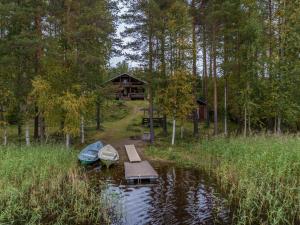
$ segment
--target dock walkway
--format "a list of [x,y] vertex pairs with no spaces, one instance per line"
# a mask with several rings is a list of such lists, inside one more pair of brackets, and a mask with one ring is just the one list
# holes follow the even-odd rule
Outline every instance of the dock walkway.
[[141,161],[143,162],[135,163],[130,163],[126,162],[124,163],[125,169],[125,180],[126,178],[127,182],[132,183],[136,181],[140,183],[141,182],[145,180],[149,180],[150,182],[154,181],[158,179],[158,175],[156,171],[153,168],[148,161]]
[[150,164],[148,161],[142,161],[139,155],[136,150],[135,146],[133,145],[125,145],[125,148],[130,162],[126,162],[124,163],[125,171],[125,179],[126,179],[128,183],[134,183],[136,182],[140,183],[143,181],[148,181],[152,182],[158,179],[158,174]]
[[134,162],[141,162],[141,159],[136,150],[135,146],[133,145],[125,145],[125,147],[129,160],[131,163]]

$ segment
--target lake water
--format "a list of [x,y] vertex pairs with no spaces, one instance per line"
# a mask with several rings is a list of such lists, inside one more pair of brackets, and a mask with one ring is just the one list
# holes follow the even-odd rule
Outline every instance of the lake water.
[[117,165],[108,170],[104,169],[94,168],[88,172],[88,177],[95,185],[99,185],[101,181],[106,184],[105,192],[115,196],[116,202],[114,202],[115,208],[119,215],[112,224],[129,225],[141,225],[146,224],[159,225],[163,224],[178,225],[192,225],[201,224],[205,225],[216,224],[230,224],[230,211],[225,205],[225,200],[218,190],[214,180],[201,171],[181,168],[176,167],[172,164],[153,162],[151,163],[160,176],[158,181],[153,184],[131,185],[127,185],[124,175],[124,170],[123,165]]

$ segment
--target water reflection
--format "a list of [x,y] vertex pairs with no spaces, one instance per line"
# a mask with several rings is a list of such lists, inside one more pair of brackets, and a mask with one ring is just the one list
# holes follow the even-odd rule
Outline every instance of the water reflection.
[[105,170],[91,173],[91,177],[95,182],[101,180],[107,183],[106,191],[118,196],[121,206],[121,218],[114,222],[114,224],[123,224],[136,225],[149,224],[158,225],[163,224],[182,225],[204,224],[202,225],[219,224],[229,224],[229,211],[224,205],[224,200],[218,193],[215,185],[211,179],[199,171],[177,168],[172,165],[164,164],[153,164],[160,177],[157,183],[153,185],[128,186],[123,178],[124,174],[124,170],[121,165],[114,167],[111,171]]

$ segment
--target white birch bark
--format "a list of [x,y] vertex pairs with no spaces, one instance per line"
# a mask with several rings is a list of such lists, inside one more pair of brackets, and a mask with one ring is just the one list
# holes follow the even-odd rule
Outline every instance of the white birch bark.
[[7,144],[7,129],[5,126],[3,136],[3,145],[6,146]]
[[281,133],[281,116],[278,116],[277,129],[277,134],[280,135]]
[[29,146],[30,144],[30,136],[29,127],[27,123],[25,129],[25,134],[26,146]]
[[69,149],[70,147],[70,134],[67,133],[66,136],[66,148]]
[[173,125],[172,138],[172,145],[176,144],[175,143],[175,139],[176,127],[176,120],[174,117],[173,121]]

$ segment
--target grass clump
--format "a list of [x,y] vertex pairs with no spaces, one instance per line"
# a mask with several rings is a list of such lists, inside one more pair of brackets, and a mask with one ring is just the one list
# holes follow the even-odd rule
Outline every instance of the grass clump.
[[68,151],[62,147],[56,146],[31,147],[19,148],[11,146],[6,148],[0,148],[0,216],[0,224],[110,224],[110,218],[107,213],[111,210],[103,200],[105,197],[94,191],[87,181],[83,173],[81,173],[77,167],[76,157],[77,153],[73,151]]
[[222,188],[228,192],[229,204],[233,207],[234,215],[234,219],[237,224],[266,224],[270,225],[299,224],[300,220],[300,137],[285,136],[287,137],[259,137],[227,139],[223,138],[209,141],[205,141],[201,144],[197,143],[181,144],[174,148],[169,148],[163,145],[159,147],[152,147],[147,153],[151,157],[174,161],[180,165],[191,167],[197,167],[205,170],[217,177]]

